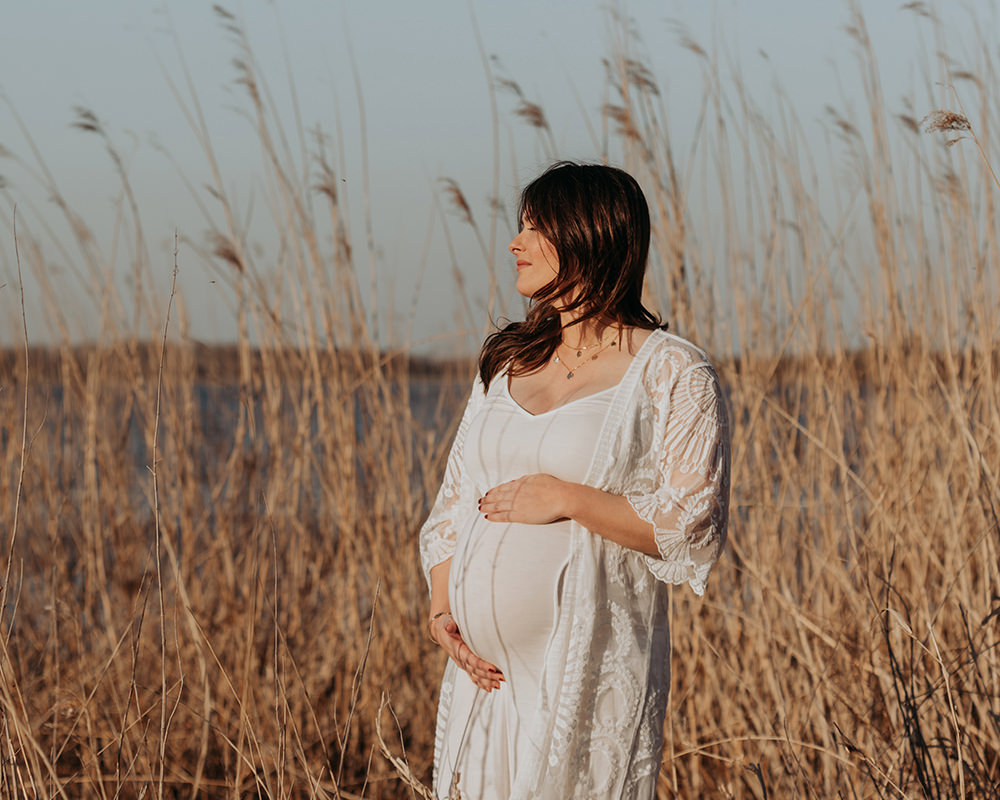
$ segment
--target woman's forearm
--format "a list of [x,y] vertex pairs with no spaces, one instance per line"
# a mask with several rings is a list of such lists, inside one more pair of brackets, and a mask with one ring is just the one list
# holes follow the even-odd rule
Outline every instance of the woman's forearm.
[[585,485],[564,481],[547,474],[535,474],[521,477],[490,489],[480,500],[480,510],[487,520],[499,522],[518,522],[532,524],[545,524],[561,519],[573,519],[592,532],[628,548],[653,556],[659,556],[653,526],[640,518],[625,497],[616,495]]
[[590,531],[625,547],[653,556],[659,556],[653,526],[639,517],[625,497],[612,494],[596,488],[576,483],[563,482],[561,489],[565,516],[574,520]]
[[430,568],[430,584],[431,588],[430,597],[430,607],[429,616],[431,617],[442,612],[450,612],[449,589],[448,591],[451,557]]

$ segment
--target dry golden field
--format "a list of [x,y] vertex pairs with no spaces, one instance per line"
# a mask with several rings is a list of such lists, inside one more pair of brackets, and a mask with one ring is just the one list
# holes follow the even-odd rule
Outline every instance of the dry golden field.
[[[13,348],[0,355],[0,797],[404,798],[426,796],[441,655],[424,636],[427,591],[418,566],[416,535],[440,476],[472,362],[426,364],[404,349],[382,352],[358,287],[367,277],[363,243],[353,248],[341,223],[335,170],[322,152],[305,170],[285,148],[250,58],[242,60],[247,110],[258,123],[277,218],[288,234],[280,285],[247,248],[237,214],[225,213],[207,249],[181,247],[174,259],[212,261],[233,295],[234,346],[211,348],[187,340],[180,298],[151,291],[149,256],[136,258],[135,297],[97,292],[103,328],[97,344]],[[893,116],[879,89],[877,59],[857,13],[850,34],[869,105],[857,119],[830,111],[842,162],[835,187],[815,178],[818,154],[787,104],[768,115],[706,55],[697,147],[679,154],[655,82],[619,28],[608,50],[609,100],[602,120],[615,157],[646,186],[655,223],[650,295],[675,328],[713,352],[730,401],[734,439],[731,541],[703,599],[674,590],[672,676],[661,798],[1000,798],[1000,191],[988,165],[997,110],[996,61],[958,79],[951,117]],[[74,236],[77,269],[103,287],[108,261],[52,179],[42,177]],[[17,220],[16,251],[22,270],[45,276],[41,227],[29,217]],[[516,112],[550,141],[543,114],[522,96]],[[476,226],[457,181],[443,193]],[[136,335],[131,308],[163,336]],[[94,117],[81,116],[80,125],[115,148]],[[210,189],[231,209],[221,175],[209,175]],[[53,330],[69,330],[53,300]],[[131,190],[120,159],[120,168],[125,209]]]

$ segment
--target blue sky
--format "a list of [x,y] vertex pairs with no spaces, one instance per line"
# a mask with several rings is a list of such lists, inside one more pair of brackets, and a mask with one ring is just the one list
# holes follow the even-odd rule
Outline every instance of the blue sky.
[[[433,199],[443,177],[454,178],[484,218],[492,179],[493,139],[487,83],[473,29],[478,26],[485,49],[547,114],[561,158],[595,159],[582,114],[596,122],[604,96],[602,57],[608,52],[607,4],[584,0],[447,0],[291,1],[222,3],[244,22],[253,51],[286,119],[295,119],[287,87],[286,59],[293,76],[303,125],[319,125],[343,147],[353,229],[360,229],[361,144],[359,107],[349,51],[353,50],[366,116],[373,227],[381,303],[400,307],[407,341],[456,344],[456,298],[446,244],[434,224]],[[126,158],[164,302],[169,281],[172,232],[197,240],[206,227],[161,148],[196,184],[207,176],[205,160],[167,84],[184,80],[170,39],[173,30],[184,53],[224,169],[226,185],[247,204],[261,195],[260,150],[252,126],[237,109],[246,105],[233,82],[235,48],[209,2],[147,2],[143,0],[35,0],[7,4],[0,36],[0,90],[20,117],[74,209],[83,215],[106,251],[114,246],[115,204],[118,188],[110,161],[96,138],[71,127],[77,105],[94,111]],[[633,0],[623,5],[638,25],[643,49],[663,92],[681,145],[702,91],[698,60],[678,43],[681,28],[707,50],[721,53],[765,106],[777,78],[808,125],[821,123],[826,105],[862,104],[848,35],[849,3],[832,0],[719,0],[715,2]],[[902,97],[924,86],[921,54],[928,46],[915,15],[886,0],[859,2],[875,44],[890,112],[902,111]],[[181,249],[180,283],[195,338],[226,340],[235,333],[223,290],[198,259]],[[546,161],[535,134],[513,116],[514,98],[501,93],[502,201],[510,208],[518,190]],[[38,233],[37,217],[56,216],[29,172],[9,158],[0,160],[8,198],[20,202],[25,226]],[[12,324],[16,298],[9,205],[4,204],[0,238],[0,344],[16,340],[19,327]],[[74,337],[93,336],[94,316],[53,250],[55,292],[71,317]],[[467,254],[474,242],[458,230],[454,244],[475,305],[486,293],[481,254]],[[5,104],[0,104],[0,145],[32,164],[31,148]],[[52,325],[30,274],[26,280],[32,340],[53,340]],[[974,8],[981,22],[996,22],[991,1],[948,6],[950,31],[960,49],[967,8]],[[425,258],[422,293],[414,305],[408,297]],[[501,229],[495,247],[502,255],[509,231]],[[261,247],[269,247],[267,225],[260,224]]]

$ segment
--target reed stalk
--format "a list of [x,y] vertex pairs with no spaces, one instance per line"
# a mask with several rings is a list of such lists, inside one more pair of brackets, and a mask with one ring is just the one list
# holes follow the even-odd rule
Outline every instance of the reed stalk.
[[[217,10],[236,53],[245,110],[261,145],[265,205],[281,246],[259,250],[231,192],[178,40],[169,85],[204,152],[209,178],[183,176],[204,216],[206,232],[180,232],[173,269],[208,271],[216,278],[237,338],[231,345],[206,346],[190,339],[183,295],[157,288],[156,236],[143,225],[125,160],[95,114],[80,112],[84,132],[99,135],[120,184],[119,246],[132,253],[130,297],[120,296],[120,258],[102,251],[83,212],[71,208],[21,119],[33,174],[61,216],[13,213],[15,256],[44,286],[56,347],[32,347],[22,300],[23,347],[0,351],[0,551],[0,781],[8,797],[426,798],[441,655],[422,635],[427,600],[414,540],[437,486],[473,363],[465,356],[430,363],[387,335],[372,306],[390,279],[375,262],[375,220],[352,229],[340,178],[347,160],[338,141],[283,121],[236,15]],[[712,352],[728,392],[734,435],[731,539],[704,598],[672,591],[672,685],[659,797],[1000,798],[1000,295],[995,263],[1000,241],[988,130],[959,107],[973,141],[951,146],[921,132],[916,111],[895,117],[882,93],[877,58],[858,7],[851,4],[849,37],[867,104],[864,115],[831,106],[825,150],[784,97],[756,98],[718,54],[681,35],[705,87],[691,142],[682,142],[632,25],[613,19],[595,154],[633,169],[648,192],[654,225],[649,293],[674,328]],[[501,306],[504,215],[492,197],[485,221],[455,180],[439,183],[428,225],[455,249],[441,199],[459,211],[491,289],[481,309],[473,291],[460,291],[456,341]],[[65,262],[101,325],[95,342],[79,342],[53,261]],[[538,136],[537,152],[560,154],[541,107],[512,90],[511,116]],[[977,86],[978,119],[993,120],[998,98],[984,79]],[[995,47],[977,47],[979,75],[996,75]],[[492,100],[501,114],[503,81],[483,57]],[[468,279],[469,254],[454,250],[457,279]],[[505,162],[494,146],[493,189]]]

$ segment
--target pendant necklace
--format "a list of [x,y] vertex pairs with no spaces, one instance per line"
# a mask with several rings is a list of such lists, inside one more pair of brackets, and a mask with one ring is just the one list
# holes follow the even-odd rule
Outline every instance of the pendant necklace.
[[602,346],[600,342],[593,345],[576,348],[576,353],[577,357],[582,357],[583,351],[599,346],[599,347],[593,354],[571,367],[561,360],[557,349],[555,353],[555,361],[566,366],[568,370],[566,376],[567,381],[573,378],[576,372],[584,366],[597,359],[600,353],[612,345],[616,339],[612,339]]
[[[585,346],[579,346],[575,348],[570,347],[569,349],[576,350],[576,358],[582,358],[583,352],[599,346],[603,343],[599,339],[599,341],[593,344]],[[565,346],[569,347],[564,341],[561,343]],[[600,349],[604,349],[602,346]]]

